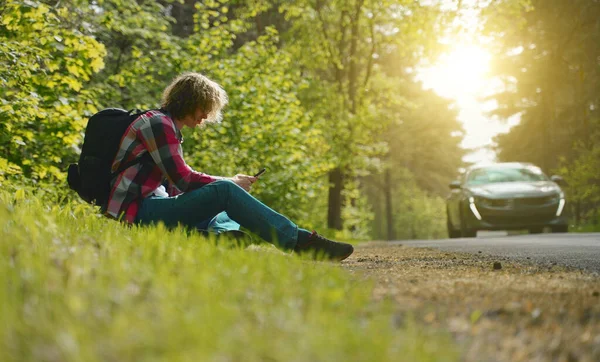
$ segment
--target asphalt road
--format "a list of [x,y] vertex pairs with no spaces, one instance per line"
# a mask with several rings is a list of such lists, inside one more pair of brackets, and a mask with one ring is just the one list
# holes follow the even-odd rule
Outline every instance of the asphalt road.
[[480,252],[489,255],[504,257],[520,261],[532,261],[545,264],[554,264],[582,269],[600,274],[600,233],[559,233],[555,234],[547,233],[541,234],[509,235],[504,232],[479,232],[477,238],[468,238],[437,240],[394,241],[393,243],[416,247],[432,247],[447,251],[472,253],[476,254]]

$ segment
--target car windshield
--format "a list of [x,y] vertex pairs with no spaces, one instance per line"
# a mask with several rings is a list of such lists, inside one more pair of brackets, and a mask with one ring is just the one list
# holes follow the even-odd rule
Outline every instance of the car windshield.
[[489,167],[476,169],[470,172],[467,178],[467,184],[472,185],[476,185],[492,183],[509,182],[524,182],[547,181],[550,179],[537,167],[530,166],[528,167],[517,168],[497,167]]

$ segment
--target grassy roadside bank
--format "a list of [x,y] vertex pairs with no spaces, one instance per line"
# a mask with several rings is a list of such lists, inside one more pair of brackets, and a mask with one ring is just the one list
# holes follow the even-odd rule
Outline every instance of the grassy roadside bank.
[[[376,300],[394,300],[398,316],[415,315],[418,324],[450,332],[461,351],[461,360],[468,361],[600,361],[600,276],[576,270],[570,270],[552,265],[542,265],[517,263],[480,254],[476,255],[449,253],[431,249],[394,246],[382,242],[359,245],[354,255],[344,266],[356,276],[375,283],[374,294]],[[501,269],[494,270],[494,263],[500,263]]]
[[385,301],[373,302],[374,284],[367,280],[359,281],[338,265],[305,261],[293,256],[227,247],[181,231],[170,232],[161,228],[129,228],[95,215],[84,205],[73,204],[62,207],[47,205],[35,198],[14,198],[3,193],[0,204],[0,361],[292,361],[451,361],[457,358],[450,336],[408,321],[398,321],[393,303]]

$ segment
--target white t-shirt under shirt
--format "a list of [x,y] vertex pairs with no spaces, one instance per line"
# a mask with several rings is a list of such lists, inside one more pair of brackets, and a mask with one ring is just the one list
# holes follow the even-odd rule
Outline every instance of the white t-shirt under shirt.
[[169,197],[169,195],[166,191],[165,187],[162,185],[161,185],[151,193],[155,196],[162,197]]

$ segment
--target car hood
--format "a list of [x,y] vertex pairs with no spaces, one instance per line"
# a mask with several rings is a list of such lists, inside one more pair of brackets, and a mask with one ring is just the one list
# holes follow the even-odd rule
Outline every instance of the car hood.
[[513,198],[526,197],[537,197],[554,195],[561,192],[560,187],[555,183],[551,181],[540,181],[536,182],[511,182],[495,183],[473,186],[467,186],[466,189],[475,195],[479,196],[497,198],[509,197]]

